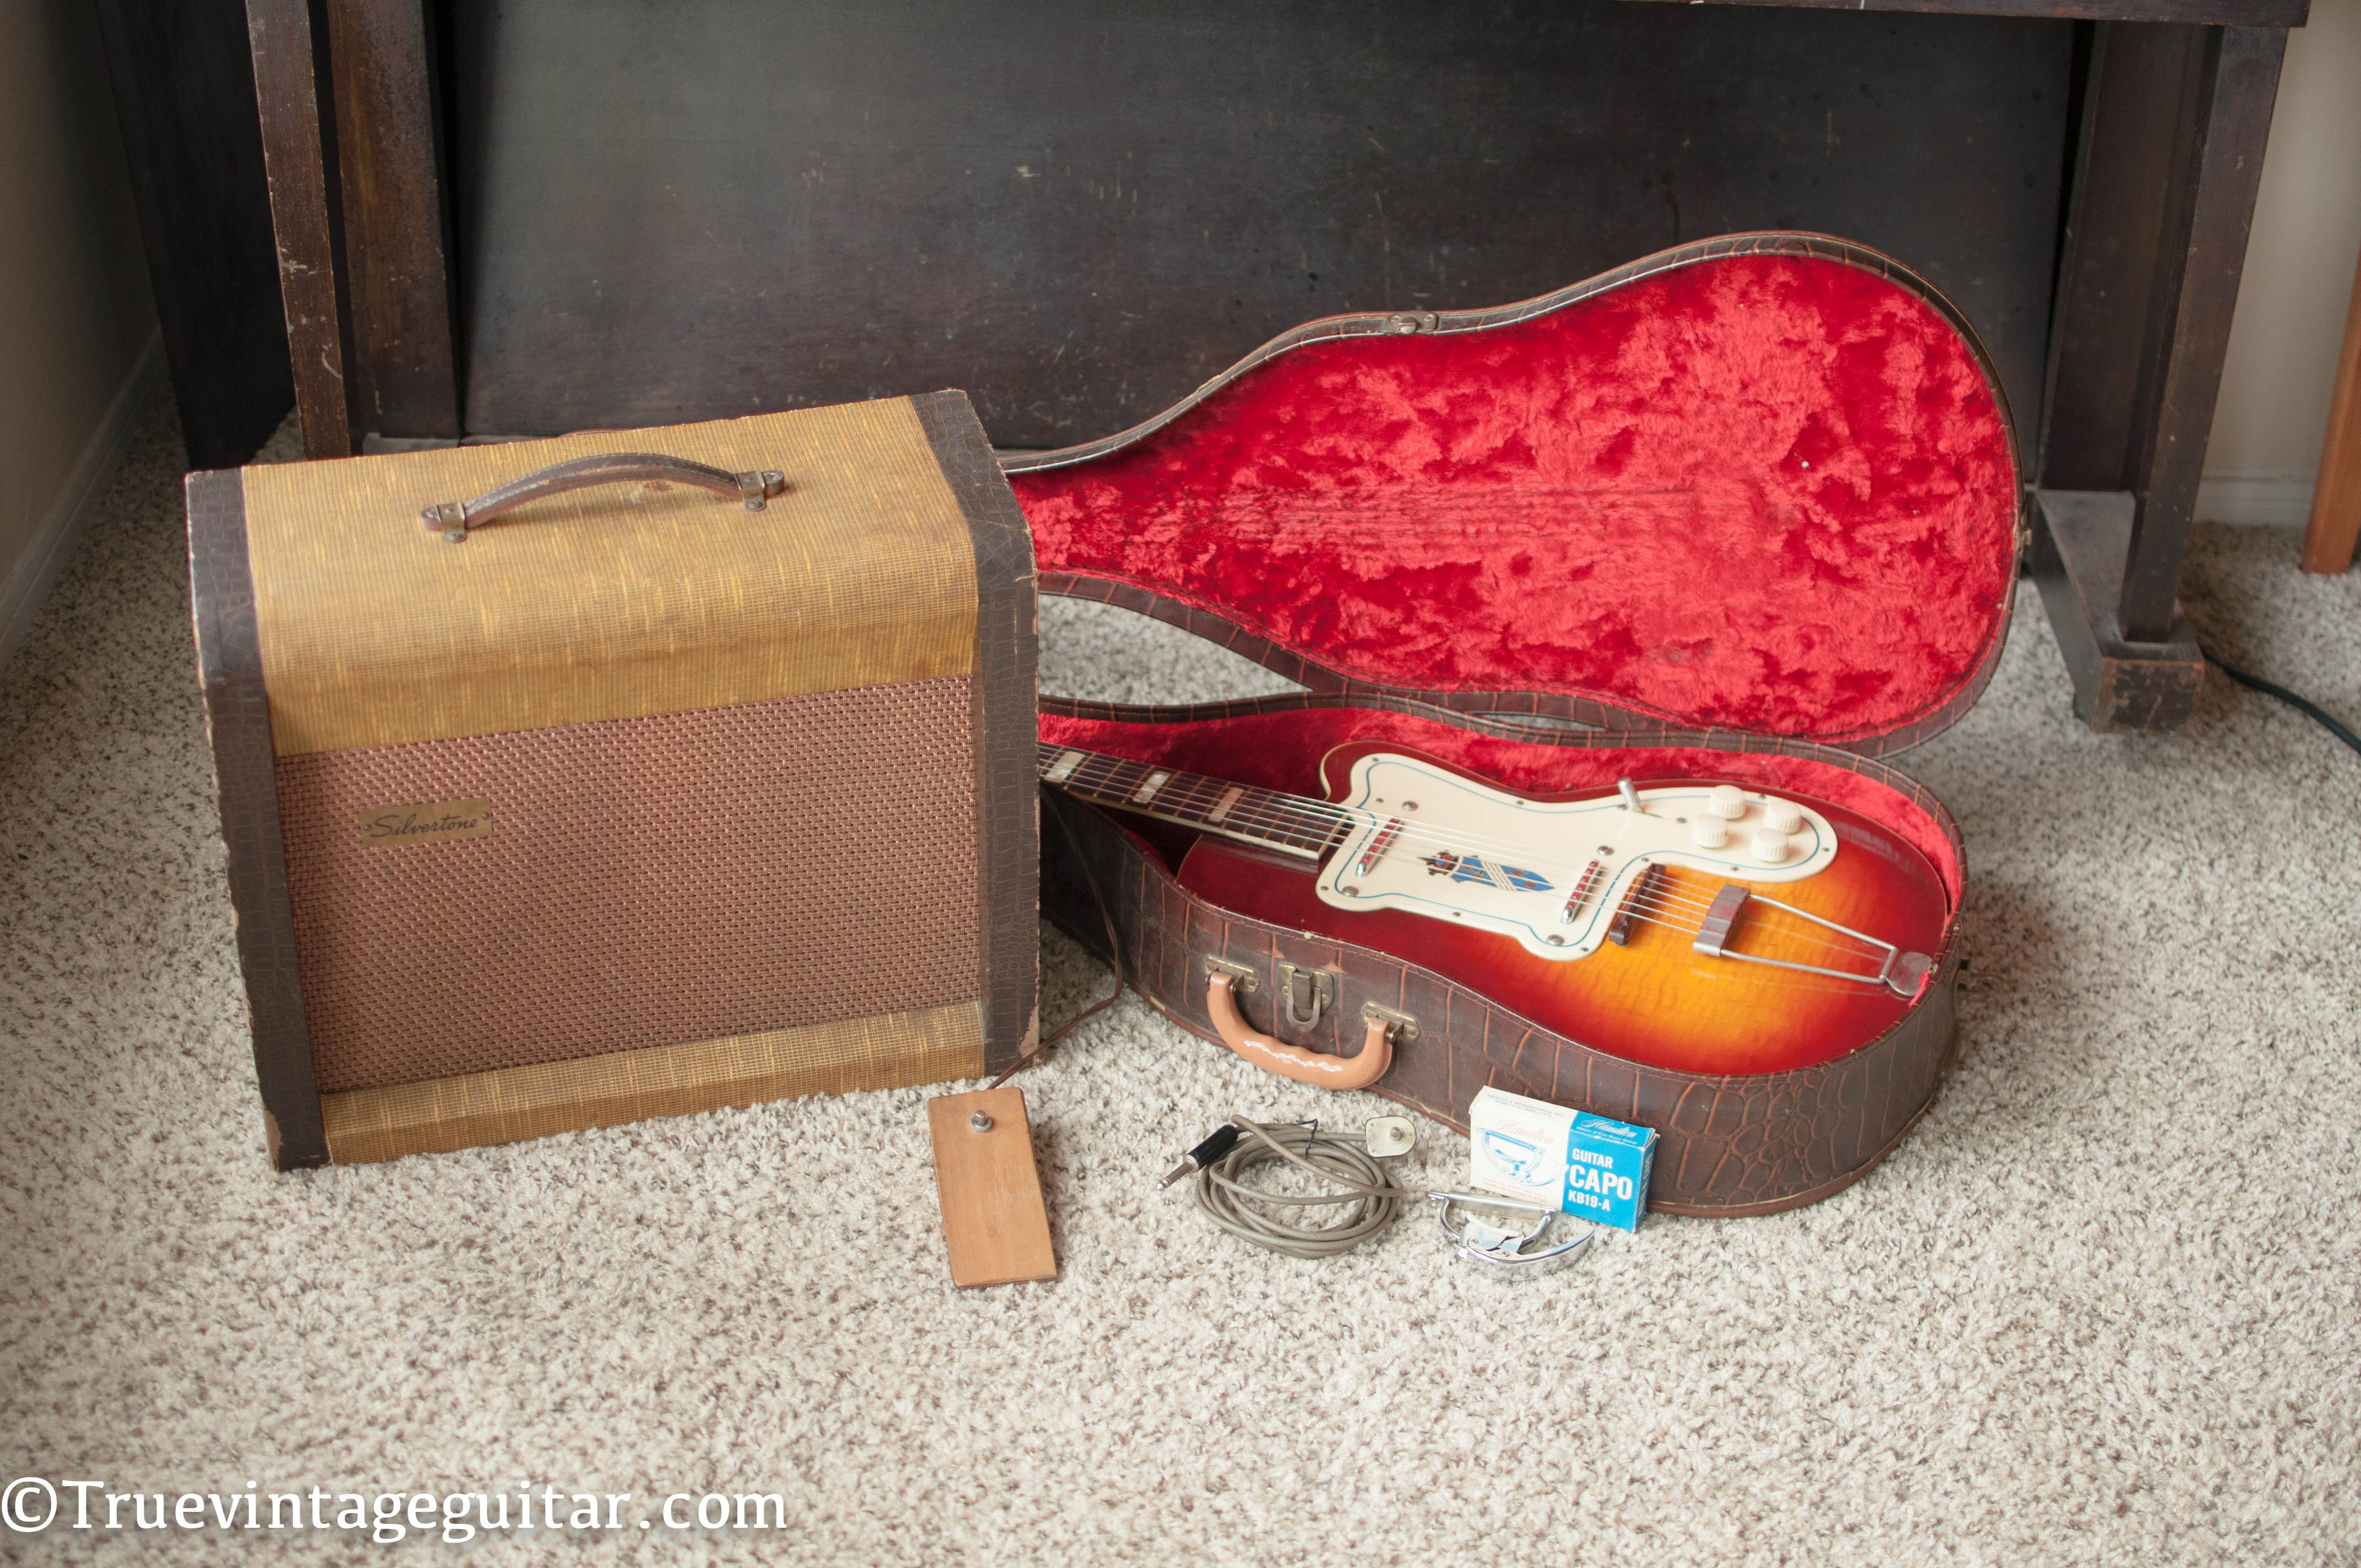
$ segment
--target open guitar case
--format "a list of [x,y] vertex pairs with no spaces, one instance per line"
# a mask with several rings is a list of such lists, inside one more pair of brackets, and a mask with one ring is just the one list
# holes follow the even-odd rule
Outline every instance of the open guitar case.
[[[1365,1002],[1412,1018],[1376,1092],[1465,1131],[1471,1097],[1488,1085],[1656,1129],[1651,1206],[1680,1214],[1760,1214],[1817,1201],[1857,1180],[1894,1147],[1930,1103],[1953,1046],[1964,855],[1956,823],[1934,795],[1882,758],[1946,729],[1980,696],[2002,652],[2022,535],[2015,444],[2004,393],[1972,328],[1928,283],[1883,254],[1826,236],[1771,232],[1674,248],[1540,299],[1485,311],[1352,314],[1311,323],[1276,339],[1161,415],[1101,442],[1002,460],[1034,533],[1041,590],[1125,606],[1202,634],[1309,689],[1255,700],[1152,708],[1043,697],[1045,741],[1315,795],[1320,758],[1344,741],[1374,739],[1426,753],[1528,795],[1611,789],[1618,779],[1705,776],[1839,803],[1913,845],[1940,877],[1951,912],[1916,1004],[1886,1033],[1817,1066],[1741,1076],[1678,1071],[1622,1059],[1528,1021],[1405,958],[1245,918],[1177,885],[1175,845],[1097,808],[1044,791],[1042,905],[1051,919],[1104,957],[1111,919],[1128,976],[1160,1012],[1212,1040],[1208,959],[1235,966],[1253,1027],[1323,1054],[1363,1048]],[[1279,1006],[1280,964],[1334,975],[1335,994],[1308,1030]]]

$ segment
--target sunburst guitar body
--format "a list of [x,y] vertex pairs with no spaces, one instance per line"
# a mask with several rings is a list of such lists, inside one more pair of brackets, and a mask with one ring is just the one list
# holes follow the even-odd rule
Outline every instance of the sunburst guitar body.
[[1707,779],[1621,780],[1611,791],[1525,797],[1429,756],[1367,741],[1335,749],[1323,760],[1323,798],[1290,795],[1044,744],[1043,778],[1098,804],[1199,828],[1176,873],[1184,889],[1240,916],[1387,952],[1436,973],[1554,1032],[1631,1061],[1701,1074],[1762,1074],[1809,1066],[1848,1054],[1892,1029],[1917,1004],[1950,915],[1945,885],[1920,852],[1890,830],[1834,803]]

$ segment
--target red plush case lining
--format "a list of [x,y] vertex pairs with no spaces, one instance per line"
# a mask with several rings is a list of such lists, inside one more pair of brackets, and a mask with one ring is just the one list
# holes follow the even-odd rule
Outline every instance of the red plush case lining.
[[1373,740],[1418,751],[1468,770],[1519,793],[1539,795],[1609,789],[1618,779],[1712,779],[1839,804],[1888,828],[1921,851],[1941,879],[1953,909],[1959,906],[1962,870],[1944,825],[1900,791],[1842,765],[1783,754],[1640,744],[1587,750],[1482,734],[1444,720],[1378,708],[1326,707],[1285,710],[1186,722],[1130,722],[1043,713],[1040,736],[1050,742],[1298,794],[1321,795],[1319,763],[1331,749],[1349,741]]
[[1318,337],[1256,365],[1159,430],[1085,461],[1010,474],[1044,570],[1127,584],[1211,612],[1332,672],[1397,691],[1552,693],[1697,726],[1840,740],[1895,731],[1933,716],[1984,672],[2003,627],[2015,552],[2018,484],[2007,413],[1976,347],[1928,297],[1864,265],[1817,255],[1740,252],[1675,262],[1503,325],[1409,336]]

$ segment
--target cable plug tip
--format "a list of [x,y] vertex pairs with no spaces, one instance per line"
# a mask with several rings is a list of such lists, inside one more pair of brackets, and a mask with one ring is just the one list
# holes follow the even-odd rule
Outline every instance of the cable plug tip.
[[1159,1191],[1209,1166],[1226,1154],[1237,1142],[1241,1135],[1235,1124],[1224,1124],[1184,1156],[1181,1161],[1159,1184]]

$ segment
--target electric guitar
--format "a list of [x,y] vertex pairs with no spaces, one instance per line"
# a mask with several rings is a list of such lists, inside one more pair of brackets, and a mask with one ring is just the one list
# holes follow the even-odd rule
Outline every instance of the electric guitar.
[[1428,969],[1548,1029],[1626,1059],[1697,1073],[1764,1073],[1828,1061],[1876,1039],[1916,1005],[1950,913],[1943,883],[1920,853],[1898,836],[1839,805],[1708,780],[1620,781],[1612,791],[1564,797],[1523,797],[1433,758],[1366,741],[1335,748],[1322,762],[1323,798],[1295,795],[1043,742],[1038,767],[1042,782],[1094,805],[1195,831],[1175,868],[1180,885],[1207,901],[1255,919],[1384,951]]

